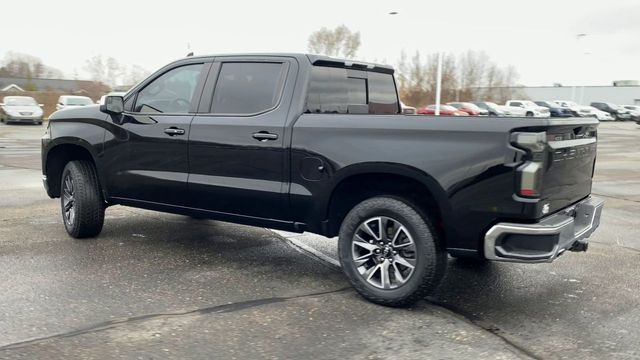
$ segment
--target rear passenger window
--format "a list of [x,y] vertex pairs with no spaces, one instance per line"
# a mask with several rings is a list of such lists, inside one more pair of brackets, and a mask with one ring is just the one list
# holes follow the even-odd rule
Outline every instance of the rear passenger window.
[[396,89],[394,79],[392,74],[370,72],[368,73],[369,93],[369,114],[394,114],[398,113],[398,102]]
[[248,115],[263,112],[273,108],[278,104],[284,81],[286,69],[284,63],[266,63],[238,62],[236,63],[223,63],[218,78],[214,92],[211,112],[217,114],[241,114]]
[[340,114],[395,114],[399,112],[399,107],[393,75],[389,74],[348,69],[336,67],[314,66],[312,70],[306,102],[305,113]]

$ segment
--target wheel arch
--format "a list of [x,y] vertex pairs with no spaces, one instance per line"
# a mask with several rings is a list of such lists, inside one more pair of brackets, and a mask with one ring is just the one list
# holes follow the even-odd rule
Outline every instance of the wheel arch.
[[413,204],[418,210],[435,218],[431,219],[445,243],[447,236],[451,236],[453,228],[449,222],[451,211],[451,206],[445,191],[435,178],[425,172],[413,167],[396,163],[381,163],[377,162],[353,165],[347,167],[338,172],[331,192],[326,202],[326,216],[327,222],[325,230],[327,236],[336,236],[339,231],[340,225],[348,212],[358,203],[373,196],[386,195],[401,197]]
[[68,162],[76,160],[85,160],[91,162],[97,170],[100,182],[100,173],[95,160],[95,156],[92,146],[81,139],[76,138],[72,139],[64,138],[60,138],[50,145],[46,153],[46,157],[43,166],[43,173],[46,177],[48,195],[53,198],[60,197],[60,186],[62,174],[64,168]]

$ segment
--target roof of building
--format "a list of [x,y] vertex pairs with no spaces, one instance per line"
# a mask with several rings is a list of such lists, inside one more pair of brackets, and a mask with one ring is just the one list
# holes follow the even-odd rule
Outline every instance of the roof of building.
[[9,91],[15,91],[24,92],[25,90],[21,88],[21,87],[13,83],[9,85],[0,89],[0,91],[8,92]]
[[54,90],[73,93],[80,91],[92,84],[92,81],[82,80],[51,79],[45,79],[35,78],[31,79],[27,78],[0,77],[0,89],[13,85],[14,85],[22,89],[33,87],[40,91],[45,90]]

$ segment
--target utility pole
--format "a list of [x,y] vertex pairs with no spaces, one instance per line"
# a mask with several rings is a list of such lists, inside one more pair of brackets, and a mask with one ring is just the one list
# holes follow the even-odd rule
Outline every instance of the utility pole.
[[442,60],[443,56],[442,52],[439,52],[438,55],[437,77],[436,88],[436,96],[435,103],[436,107],[435,111],[435,115],[438,116],[440,115],[441,94],[442,72]]

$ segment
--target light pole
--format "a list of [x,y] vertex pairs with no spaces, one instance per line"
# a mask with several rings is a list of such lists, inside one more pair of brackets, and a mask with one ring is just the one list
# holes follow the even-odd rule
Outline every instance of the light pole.
[[437,77],[436,86],[436,98],[435,100],[436,104],[435,115],[438,116],[440,115],[441,92],[442,72],[442,56],[443,58],[442,52],[439,52],[438,55]]
[[[442,73],[442,69],[443,53],[438,51],[437,77],[436,86],[436,93],[435,104],[436,106],[435,111],[435,115],[438,116],[440,115],[441,93]],[[389,11],[388,14],[392,16],[398,15],[400,13],[397,11]]]
[[[580,93],[576,95],[576,88],[575,85],[572,92],[573,94],[573,98],[572,100],[580,103],[581,105],[584,100],[584,83],[580,88]],[[588,34],[584,33],[580,33],[575,35],[576,42],[578,49],[578,58],[580,58],[580,54],[583,53],[583,52],[580,45],[580,40],[586,37]],[[580,63],[576,68],[577,68],[579,73],[583,73],[580,70],[582,67]],[[585,56],[588,53],[584,52]]]

